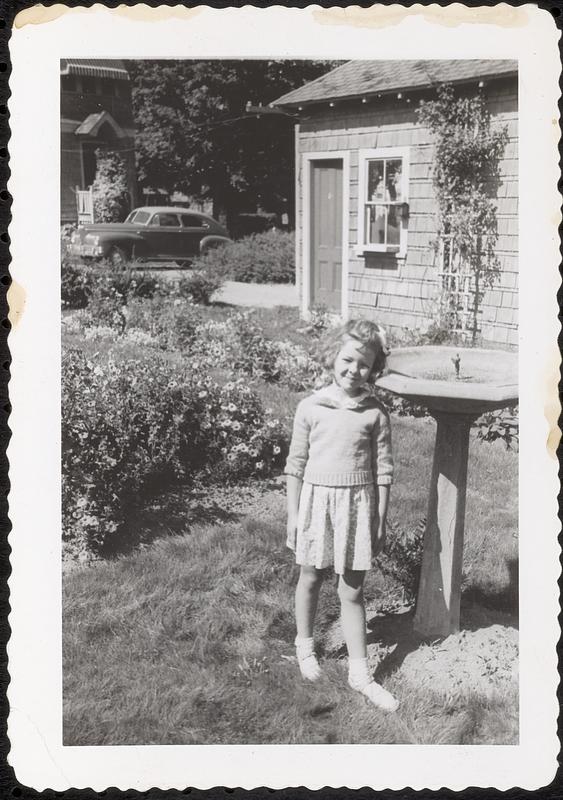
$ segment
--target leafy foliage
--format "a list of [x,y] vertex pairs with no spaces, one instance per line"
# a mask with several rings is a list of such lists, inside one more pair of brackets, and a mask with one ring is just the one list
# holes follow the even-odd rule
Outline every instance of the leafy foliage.
[[76,263],[64,258],[61,265],[61,303],[63,309],[82,309],[87,307],[91,296],[94,282],[94,276],[91,268],[81,264]]
[[386,544],[384,550],[377,558],[377,562],[383,574],[392,578],[401,586],[403,593],[403,602],[409,605],[413,605],[417,597],[422,563],[424,533],[427,519],[422,518],[414,530],[408,531],[399,531],[389,524]]
[[187,276],[182,276],[173,288],[172,293],[179,297],[189,298],[193,303],[206,306],[210,304],[212,296],[221,288],[224,283],[224,279],[219,272],[214,270],[207,265],[203,269],[195,271]]
[[295,243],[294,234],[272,229],[264,233],[255,234],[210,251],[193,262],[194,267],[229,275],[230,279],[242,282],[269,283],[293,283],[295,279]]
[[134,511],[138,511],[149,499],[179,483],[188,484],[198,477],[211,483],[215,481],[230,482],[253,476],[266,476],[283,462],[286,452],[283,431],[278,421],[268,416],[254,393],[239,381],[221,387],[209,378],[198,378],[197,364],[176,367],[168,361],[153,359],[149,362],[132,359],[119,362],[92,363],[78,350],[70,350],[63,361],[62,402],[63,424],[62,447],[64,537],[81,550],[104,551],[116,537],[123,536]]
[[433,179],[438,203],[438,236],[445,240],[449,258],[454,261],[458,255],[462,265],[474,278],[473,336],[477,334],[477,315],[484,288],[492,285],[499,275],[499,261],[495,251],[498,236],[495,198],[500,176],[500,163],[508,138],[507,127],[493,128],[483,92],[474,96],[456,96],[451,85],[438,87],[438,98],[432,101],[422,101],[417,111],[419,122],[429,128],[435,140]]
[[495,441],[499,439],[503,441],[508,449],[517,449],[519,442],[519,431],[518,412],[517,407],[512,407],[486,413],[479,418],[475,424],[478,438],[483,441],[490,442]]
[[292,175],[293,155],[293,118],[281,115],[250,115],[245,113],[246,104],[267,103],[328,71],[337,62],[250,60],[184,60],[180,61],[136,60],[126,63],[132,79],[133,112],[136,126],[137,168],[140,181],[144,184],[214,200],[216,215],[221,211],[255,211],[258,205],[276,212],[285,210],[286,199],[293,197]]
[[118,152],[108,150],[96,149],[96,172],[92,187],[94,218],[95,222],[113,222],[122,221],[129,211],[130,203],[127,180],[127,171],[124,159]]

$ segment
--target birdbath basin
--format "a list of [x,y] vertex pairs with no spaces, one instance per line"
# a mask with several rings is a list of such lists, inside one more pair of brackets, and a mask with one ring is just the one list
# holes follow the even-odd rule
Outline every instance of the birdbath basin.
[[516,353],[489,349],[436,346],[422,346],[394,350],[388,360],[388,372],[377,381],[378,386],[427,407],[437,423],[436,439],[430,486],[421,575],[414,622],[415,629],[424,637],[446,636],[459,629],[464,525],[470,426],[482,413],[514,404],[518,398],[518,358]]

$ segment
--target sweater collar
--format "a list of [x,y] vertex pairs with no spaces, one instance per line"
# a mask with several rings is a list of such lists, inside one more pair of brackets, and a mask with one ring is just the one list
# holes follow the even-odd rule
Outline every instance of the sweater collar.
[[317,402],[321,405],[333,408],[355,409],[361,406],[370,396],[369,390],[363,388],[357,396],[353,397],[348,396],[335,382],[314,392],[314,396]]

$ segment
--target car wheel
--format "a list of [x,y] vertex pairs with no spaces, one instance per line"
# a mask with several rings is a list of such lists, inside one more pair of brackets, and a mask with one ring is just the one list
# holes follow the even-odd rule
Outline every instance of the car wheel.
[[122,267],[127,263],[128,259],[126,252],[121,247],[113,246],[109,252],[108,256],[111,264],[116,267]]

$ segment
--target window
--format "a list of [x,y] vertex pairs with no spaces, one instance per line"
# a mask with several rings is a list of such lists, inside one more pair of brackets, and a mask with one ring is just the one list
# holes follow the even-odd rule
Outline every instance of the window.
[[146,224],[146,223],[150,216],[149,212],[143,211],[133,211],[129,216],[127,220],[128,222],[138,224]]
[[360,150],[359,167],[359,191],[358,252],[370,251],[392,253],[402,256],[406,255],[407,222],[408,216],[408,148],[382,148],[370,150]]
[[168,213],[156,213],[152,218],[150,222],[150,226],[169,227],[180,227],[180,223],[177,215]]
[[192,215],[186,215],[181,215],[182,225],[189,228],[205,228],[209,226],[204,219],[200,217]]

